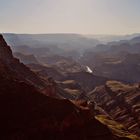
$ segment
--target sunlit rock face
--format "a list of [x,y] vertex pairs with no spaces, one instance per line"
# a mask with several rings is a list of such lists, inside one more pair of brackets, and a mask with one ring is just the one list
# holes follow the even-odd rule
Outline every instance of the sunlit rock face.
[[140,89],[139,84],[132,84],[134,85],[124,84],[123,83],[116,81],[108,81],[104,86],[100,86],[98,87],[90,93],[90,99],[94,99],[95,102],[101,107],[115,120],[121,123],[131,132],[135,134],[140,135],[140,123],[139,125],[140,117],[140,103],[139,99],[140,95]]

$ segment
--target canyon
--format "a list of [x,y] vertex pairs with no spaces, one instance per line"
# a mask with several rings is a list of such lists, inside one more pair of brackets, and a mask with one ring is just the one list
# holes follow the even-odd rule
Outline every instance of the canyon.
[[[101,74],[97,74],[97,66],[103,64],[98,62],[94,69],[92,70],[95,64],[95,59],[86,59],[89,63],[85,63],[85,57],[78,60],[76,56],[69,57],[53,54],[49,52],[45,52],[45,56],[33,54],[28,54],[21,52],[13,53],[9,45],[8,46],[2,35],[0,35],[0,108],[1,112],[0,121],[1,124],[0,129],[1,130],[0,139],[5,140],[5,139],[12,140],[32,139],[37,140],[43,139],[56,140],[61,140],[65,139],[70,140],[127,140],[139,140],[140,121],[139,114],[139,105],[140,89],[138,81],[132,84],[133,80],[128,84],[128,79],[119,81],[122,77],[108,76]],[[130,57],[123,56],[118,59],[123,59],[123,63],[132,66],[131,64],[137,65],[138,64],[135,60],[134,56]],[[88,54],[86,58],[90,58]]]

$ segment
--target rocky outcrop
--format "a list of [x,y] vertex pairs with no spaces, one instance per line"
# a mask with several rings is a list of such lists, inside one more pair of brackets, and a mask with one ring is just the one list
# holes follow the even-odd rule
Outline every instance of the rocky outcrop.
[[105,84],[107,85],[97,87],[95,90],[90,93],[90,97],[95,100],[96,103],[101,107],[115,120],[121,123],[131,132],[135,134],[140,135],[140,116],[140,108],[139,104],[140,104],[139,100],[140,96],[140,89],[138,85],[139,84],[130,85],[124,84],[120,82],[116,81],[109,81]]

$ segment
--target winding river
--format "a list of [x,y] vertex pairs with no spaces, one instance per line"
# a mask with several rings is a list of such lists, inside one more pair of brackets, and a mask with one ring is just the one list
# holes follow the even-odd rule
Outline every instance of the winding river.
[[93,73],[93,72],[88,65],[87,67],[86,65],[87,72],[92,73]]

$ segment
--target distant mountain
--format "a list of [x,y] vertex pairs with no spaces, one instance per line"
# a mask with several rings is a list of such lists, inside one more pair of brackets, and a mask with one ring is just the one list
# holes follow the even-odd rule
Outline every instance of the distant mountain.
[[[91,70],[95,70],[94,73],[95,74],[101,75],[109,78],[113,78],[113,79],[118,77],[118,80],[123,80],[121,79],[131,82],[139,82],[140,79],[138,77],[140,76],[136,75],[139,73],[139,62],[136,60],[139,60],[140,48],[140,36],[138,36],[129,40],[123,40],[114,42],[110,42],[104,45],[105,44],[100,44],[93,48],[87,49],[80,58],[79,60],[82,64],[90,66],[93,69]],[[124,58],[126,62],[127,60],[127,64],[125,63],[124,62]],[[135,73],[133,67],[135,67]],[[120,75],[122,76],[117,76]]]
[[134,33],[136,34],[124,35],[86,35],[86,37],[91,38],[93,38],[99,40],[101,42],[107,44],[105,43],[111,42],[123,40],[129,40],[138,36],[140,36],[140,33]]
[[99,41],[95,39],[90,39],[78,34],[10,34],[6,33],[8,34],[3,34],[3,35],[8,43],[9,44],[15,46],[21,46],[25,45],[27,46],[40,48],[41,47],[46,47],[50,45],[52,45],[56,46],[61,49],[64,49],[66,51],[74,50],[78,50],[80,51],[84,49],[96,46],[98,43],[99,45]]
[[135,44],[140,43],[140,35],[136,37],[131,39],[129,42],[131,44]]

